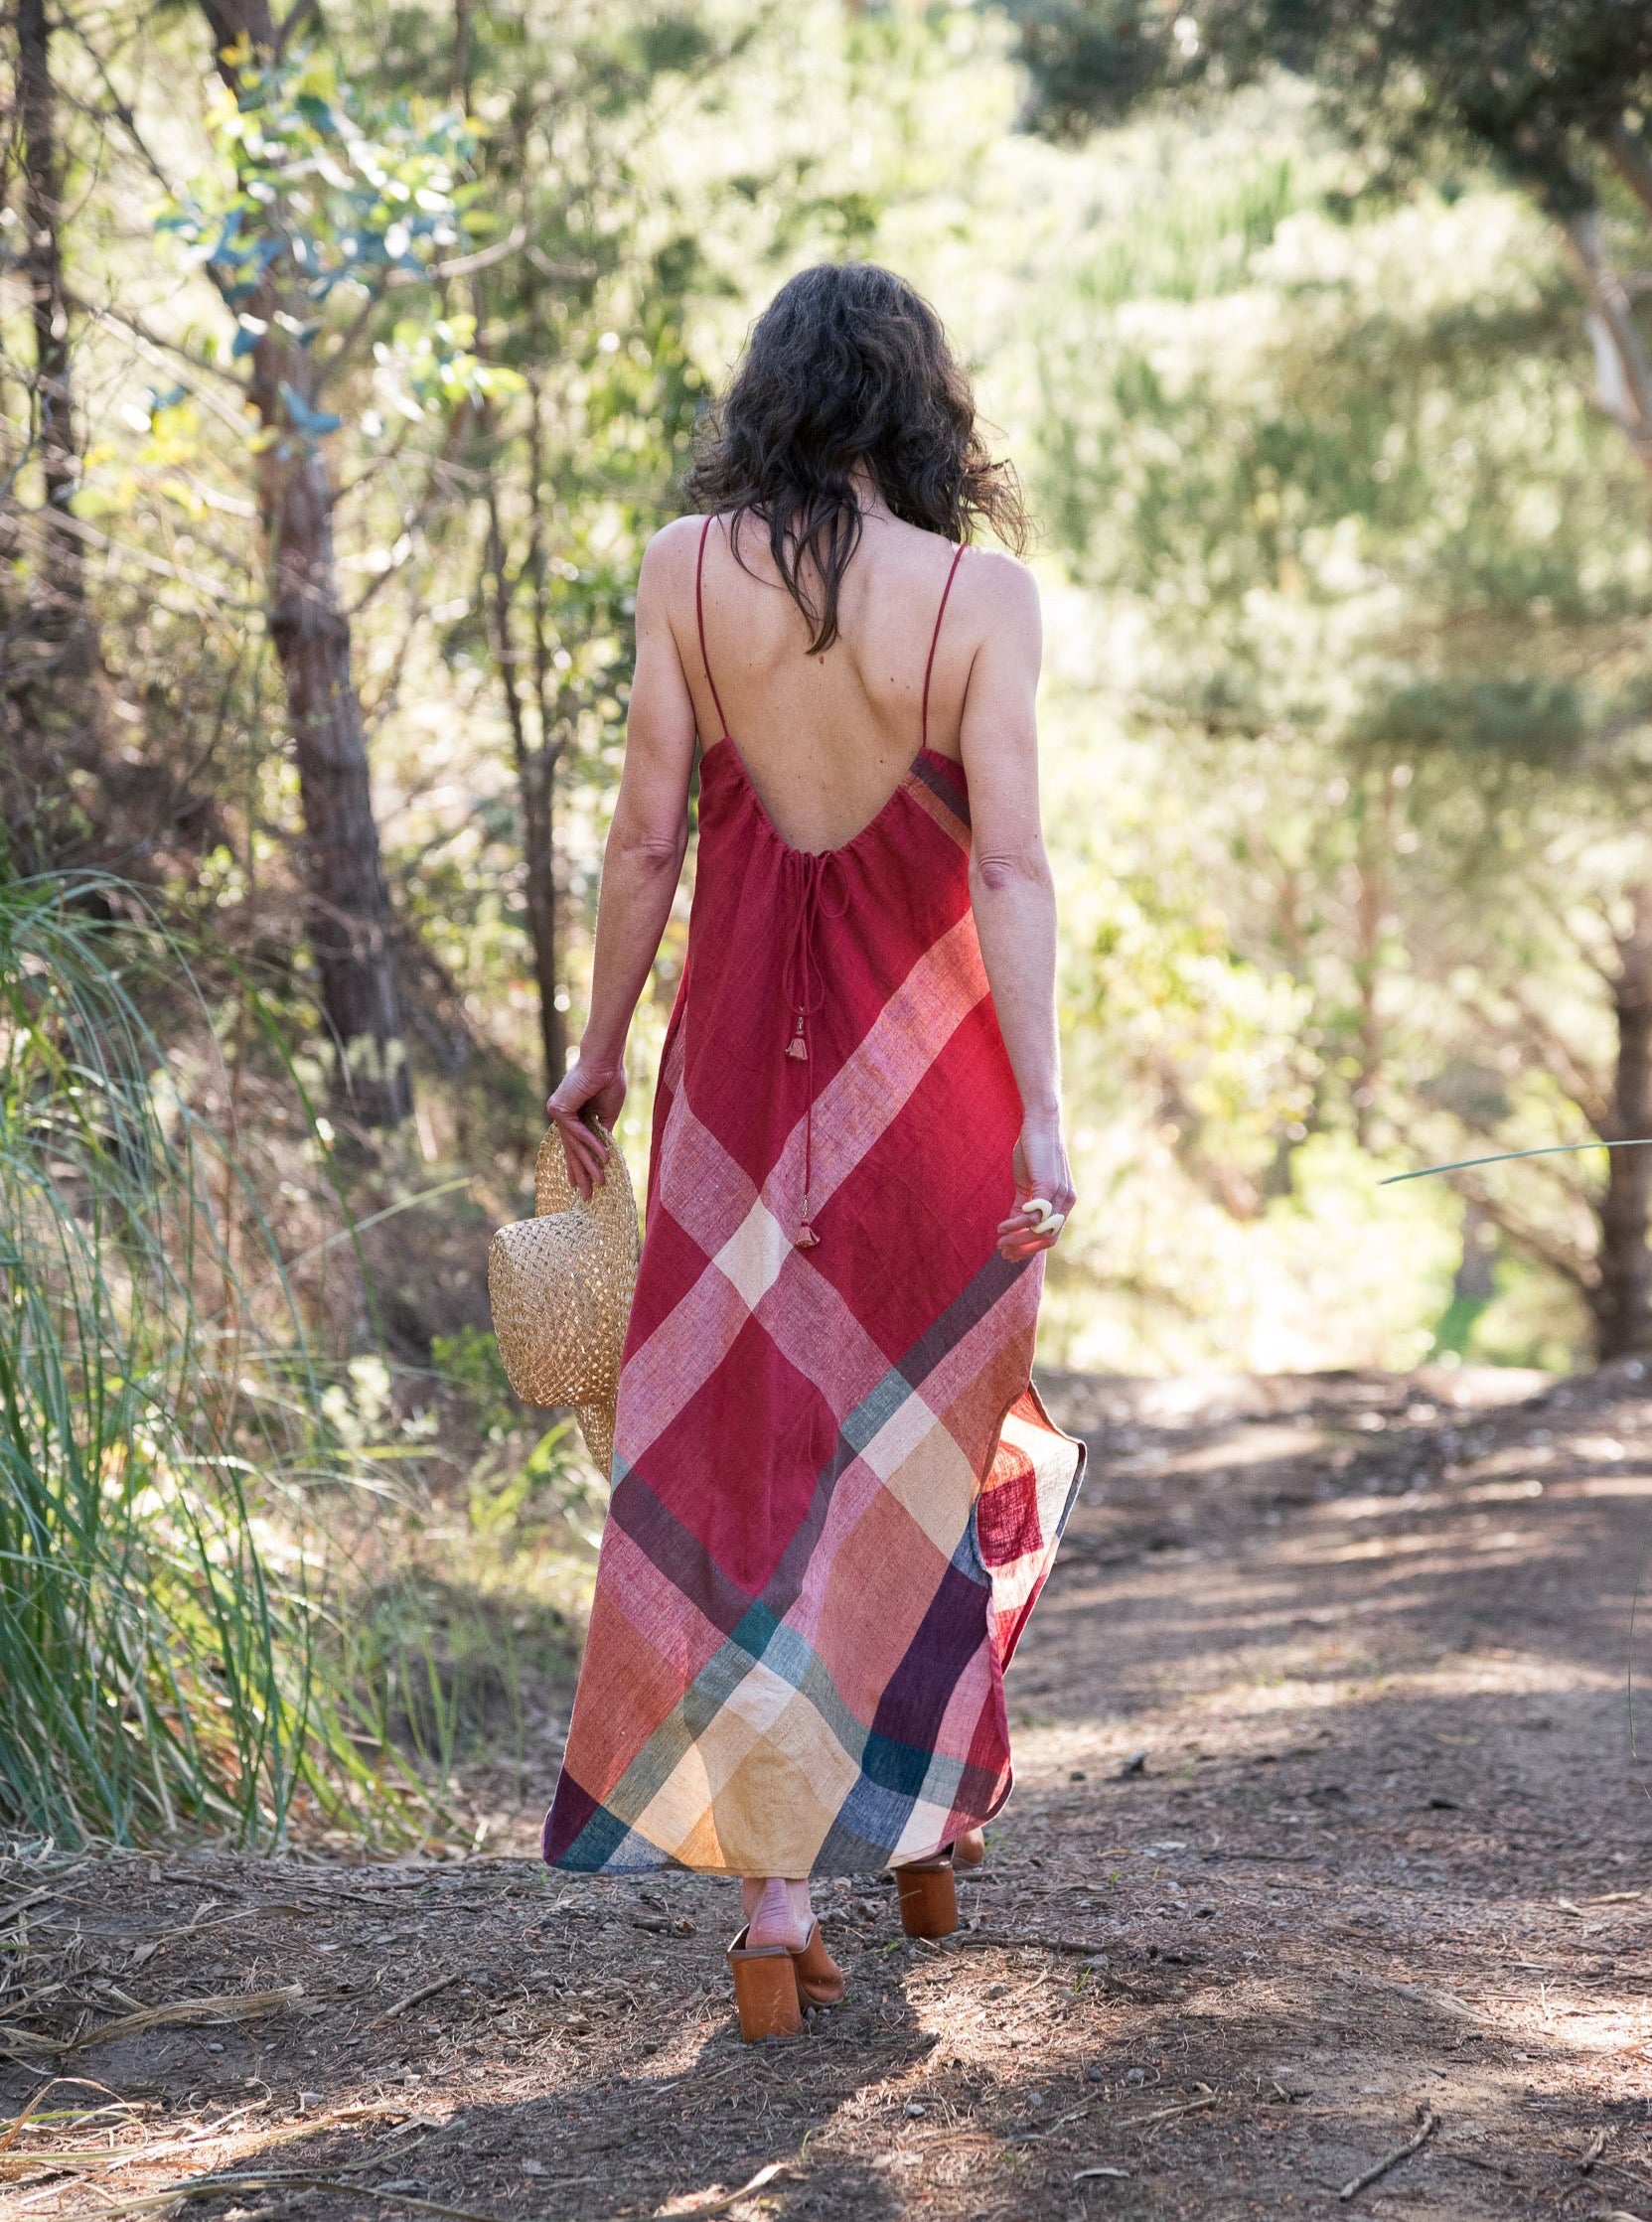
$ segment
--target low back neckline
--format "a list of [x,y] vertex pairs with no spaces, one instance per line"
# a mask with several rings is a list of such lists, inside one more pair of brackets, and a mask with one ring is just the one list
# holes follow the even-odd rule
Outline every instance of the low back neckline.
[[703,601],[703,569],[706,543],[715,516],[706,516],[699,537],[695,581],[695,616],[702,666],[721,731],[716,741],[701,751],[704,762],[719,748],[725,749],[764,826],[790,857],[802,859],[838,858],[852,850],[881,824],[902,795],[907,792],[927,757],[959,769],[958,763],[930,747],[927,740],[928,711],[934,664],[947,607],[964,550],[962,542],[955,550],[940,600],[925,667],[921,704],[919,749],[880,805],[856,830],[841,841],[812,849],[793,841],[782,831],[761,795],[729,727],[710,664],[706,643]]
[[789,856],[809,860],[840,857],[858,846],[880,826],[901,797],[907,793],[926,759],[933,759],[957,772],[961,766],[927,745],[922,747],[872,815],[842,841],[816,848],[805,847],[789,839],[776,822],[757,788],[731,734],[725,731],[709,747],[702,750],[702,762],[708,762],[718,751],[725,751],[765,829]]

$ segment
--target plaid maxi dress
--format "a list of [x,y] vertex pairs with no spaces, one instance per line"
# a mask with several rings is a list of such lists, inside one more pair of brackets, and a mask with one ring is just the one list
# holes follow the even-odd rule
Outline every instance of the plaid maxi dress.
[[1002,1673],[1044,1581],[1083,1473],[1084,1447],[1055,1429],[1029,1380],[1043,1259],[1011,1265],[996,1253],[996,1226],[1015,1205],[1010,1158],[1023,1116],[984,974],[967,884],[971,822],[963,769],[927,747],[928,669],[920,750],[897,790],[852,840],[820,854],[791,847],[766,815],[726,729],[702,755],[697,866],[685,969],[666,1039],[656,1101],[645,1236],[618,1396],[612,1496],[563,1768],[543,1830],[544,1857],[563,1869],[624,1873],[670,1865],[749,1875],[864,1872],[934,1852],[1001,1807],[1012,1780]]

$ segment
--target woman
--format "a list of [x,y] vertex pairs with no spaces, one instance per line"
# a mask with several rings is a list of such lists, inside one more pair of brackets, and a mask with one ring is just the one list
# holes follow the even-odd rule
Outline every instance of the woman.
[[931,310],[902,279],[874,266],[834,266],[795,277],[762,317],[686,486],[699,509],[654,538],[642,564],[626,762],[604,865],[590,1016],[575,1064],[549,1102],[575,1185],[588,1195],[625,1094],[624,1048],[684,862],[696,761],[700,819],[688,954],[659,1072],[644,1248],[619,1390],[613,1495],[563,1772],[545,1826],[544,1856],[560,1867],[615,1874],[672,1863],[741,1876],[746,1927],[730,1951],[746,2034],[781,2033],[843,1988],[812,1919],[808,1876],[897,1869],[909,1929],[939,1934],[954,1921],[951,1857],[973,1857],[1011,1781],[1001,1672],[1047,1571],[1084,1456],[1045,1416],[1029,1379],[1043,1260],[1074,1201],[1059,1112],[1053,892],[1038,819],[1034,710],[1041,628],[1032,578],[1010,555],[964,549],[976,518],[1019,545],[1025,526],[1010,473],[987,458],[968,384]]

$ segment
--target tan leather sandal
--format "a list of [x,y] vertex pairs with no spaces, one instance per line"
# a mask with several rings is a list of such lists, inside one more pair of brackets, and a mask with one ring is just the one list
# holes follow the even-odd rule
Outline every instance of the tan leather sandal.
[[802,2005],[822,2008],[836,2005],[843,1998],[845,1986],[842,1973],[826,1948],[819,1921],[815,1919],[804,1947],[791,1952],[798,1993]]
[[727,1950],[743,2041],[756,2042],[801,2035],[805,2007],[826,2008],[841,2002],[845,1988],[843,1975],[826,1948],[818,1920],[813,1921],[805,1944],[799,1948],[777,1945],[753,1947],[748,1944],[749,1926],[742,1928]]
[[749,2043],[799,2036],[803,2028],[801,1988],[790,1950],[783,1945],[748,1946],[749,1927],[743,1927],[727,1949],[726,1957],[732,1976],[742,2040]]
[[959,1918],[954,1872],[954,1847],[948,1846],[941,1854],[929,1859],[900,1864],[893,1870],[898,1888],[902,1928],[909,1937],[934,1939],[950,1934],[958,1928]]
[[953,1846],[954,1865],[958,1868],[975,1868],[983,1864],[986,1850],[984,1832],[977,1827],[961,1832]]

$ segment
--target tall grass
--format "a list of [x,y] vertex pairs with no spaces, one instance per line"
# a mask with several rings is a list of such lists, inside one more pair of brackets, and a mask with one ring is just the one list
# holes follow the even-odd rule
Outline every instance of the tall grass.
[[[69,1844],[135,1840],[194,1826],[279,1842],[298,1804],[370,1828],[395,1790],[352,1711],[306,1510],[316,1481],[350,1478],[277,1247],[234,1155],[210,1012],[178,944],[120,890],[92,880],[0,881],[0,1824]],[[169,1041],[186,1036],[218,1084],[202,1092],[184,1085],[144,1010],[165,1006]],[[218,1131],[191,1105],[197,1093],[220,1107]],[[260,1027],[256,997],[239,1006]]]

